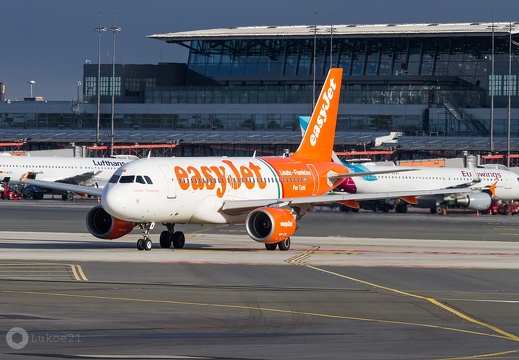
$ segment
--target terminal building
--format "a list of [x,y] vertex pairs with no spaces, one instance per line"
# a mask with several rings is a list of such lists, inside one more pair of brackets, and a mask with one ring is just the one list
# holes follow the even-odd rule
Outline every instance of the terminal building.
[[[519,153],[519,34],[515,23],[473,23],[454,24],[406,24],[240,27],[148,35],[151,41],[157,40],[189,50],[186,63],[159,63],[155,65],[125,64],[84,64],[82,84],[75,99],[70,101],[5,101],[0,104],[0,141],[7,143],[23,143],[34,148],[55,146],[82,145],[98,155],[111,143],[116,153],[153,144],[158,155],[247,155],[256,151],[258,155],[281,154],[285,149],[294,150],[300,139],[299,116],[309,116],[329,67],[342,67],[344,71],[335,149],[340,152],[385,150],[404,159],[437,156],[455,156],[464,151],[476,154]],[[389,139],[381,143],[377,138]]]

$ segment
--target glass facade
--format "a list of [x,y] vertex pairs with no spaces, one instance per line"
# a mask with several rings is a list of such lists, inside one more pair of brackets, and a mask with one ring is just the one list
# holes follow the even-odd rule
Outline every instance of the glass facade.
[[[330,40],[318,40],[316,50],[316,75],[324,76],[331,65],[344,68],[344,76],[418,75],[456,76],[474,85],[479,80],[481,86],[485,86],[487,80],[486,73],[491,53],[491,37],[464,36],[462,37],[416,37],[333,39],[333,57],[330,63]],[[213,79],[224,78],[240,78],[247,76],[270,78],[313,75],[313,41],[306,39],[295,40],[247,39],[208,41],[200,40],[192,42],[188,63],[189,68],[195,72]],[[508,39],[496,38],[496,49],[508,52],[507,45]]]
[[[343,103],[364,104],[393,104],[412,103],[427,104],[439,98],[431,99],[430,92],[447,91],[456,91],[455,102],[460,107],[489,107],[492,48],[491,36],[463,36],[429,37],[358,38],[317,39],[314,65],[314,39],[258,39],[200,40],[192,41],[187,67],[190,71],[185,86],[152,89],[146,93],[145,102],[152,104],[177,103],[236,103],[308,103],[314,96],[313,84],[314,68],[318,81],[324,77],[330,65],[342,67],[344,71],[344,82],[347,95]],[[505,99],[508,95],[508,37],[495,37],[495,86],[496,106],[505,106]],[[516,75],[512,75],[510,83],[510,96],[517,96],[519,83],[516,79]],[[519,50],[513,47],[513,60],[515,60]],[[333,47],[330,60],[330,42]]]

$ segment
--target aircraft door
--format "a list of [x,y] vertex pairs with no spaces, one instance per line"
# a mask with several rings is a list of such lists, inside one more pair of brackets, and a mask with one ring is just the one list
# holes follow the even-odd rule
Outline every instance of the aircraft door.
[[163,174],[166,181],[167,187],[167,197],[168,199],[172,199],[176,198],[176,191],[175,178],[171,170],[168,166],[162,165],[160,165],[160,168]]
[[512,189],[512,183],[511,179],[512,180],[510,175],[508,173],[506,177],[505,175],[505,189]]
[[313,189],[312,191],[312,195],[316,195],[319,191],[320,184],[319,183],[319,175],[317,170],[314,165],[310,164],[307,164],[308,167],[312,174],[313,179],[314,183]]

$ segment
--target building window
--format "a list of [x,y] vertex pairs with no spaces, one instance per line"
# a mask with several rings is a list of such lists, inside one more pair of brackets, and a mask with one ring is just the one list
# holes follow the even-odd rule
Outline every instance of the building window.
[[84,95],[87,96],[95,96],[97,92],[96,83],[96,77],[90,76],[89,77],[85,77],[84,82]]

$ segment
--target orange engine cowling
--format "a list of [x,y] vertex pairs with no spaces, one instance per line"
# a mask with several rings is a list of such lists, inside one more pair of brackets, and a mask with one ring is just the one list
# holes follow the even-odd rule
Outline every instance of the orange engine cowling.
[[88,212],[86,219],[86,225],[89,232],[94,236],[103,239],[117,239],[131,232],[136,224],[132,222],[129,222],[115,218],[106,212],[101,205],[97,205]]
[[277,243],[291,236],[296,231],[296,220],[289,210],[278,208],[259,208],[249,213],[246,220],[246,228],[249,235],[253,240],[264,243]]

